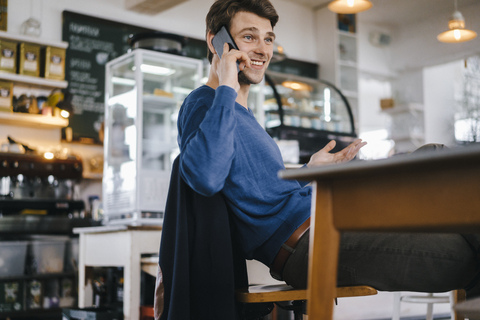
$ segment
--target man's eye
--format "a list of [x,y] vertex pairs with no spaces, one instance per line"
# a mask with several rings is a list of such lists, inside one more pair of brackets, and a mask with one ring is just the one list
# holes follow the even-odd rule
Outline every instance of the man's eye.
[[265,41],[269,43],[273,43],[274,39],[273,41],[273,38],[266,38],[266,40]]
[[246,39],[249,40],[253,39],[252,38],[252,36],[248,35],[247,35],[243,37]]

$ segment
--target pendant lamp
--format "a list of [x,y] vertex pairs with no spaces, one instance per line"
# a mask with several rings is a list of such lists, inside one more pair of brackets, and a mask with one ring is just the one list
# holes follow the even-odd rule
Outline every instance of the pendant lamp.
[[336,13],[347,14],[352,14],[364,11],[369,9],[372,7],[372,3],[368,0],[334,0],[336,1],[331,1],[328,5],[329,10],[330,10]]
[[476,32],[466,29],[465,28],[465,22],[463,16],[457,9],[457,0],[454,0],[455,11],[453,12],[452,17],[448,24],[450,30],[444,32],[438,35],[437,38],[440,42],[451,43],[456,43],[468,41],[473,39],[477,36]]

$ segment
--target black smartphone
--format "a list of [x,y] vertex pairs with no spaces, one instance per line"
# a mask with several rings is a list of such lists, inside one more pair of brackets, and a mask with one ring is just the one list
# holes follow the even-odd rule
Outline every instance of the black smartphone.
[[[216,34],[212,40],[212,43],[220,59],[222,57],[223,51],[224,43],[228,43],[229,47],[229,50],[234,49],[238,50],[238,48],[229,32],[225,26],[222,26],[218,33]],[[240,71],[239,67],[239,63],[237,60],[237,69],[238,73]]]

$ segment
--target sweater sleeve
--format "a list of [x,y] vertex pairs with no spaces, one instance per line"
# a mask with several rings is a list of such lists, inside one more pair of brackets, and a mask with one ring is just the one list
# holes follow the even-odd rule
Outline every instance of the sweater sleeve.
[[236,122],[235,117],[235,100],[237,95],[234,89],[226,86],[221,86],[216,89],[212,105],[208,106],[205,99],[193,100],[194,105],[187,108],[188,113],[179,124],[179,141],[181,153],[180,158],[180,173],[188,185],[197,192],[205,196],[210,196],[220,191],[223,187],[230,170],[231,164],[234,157],[234,131]]

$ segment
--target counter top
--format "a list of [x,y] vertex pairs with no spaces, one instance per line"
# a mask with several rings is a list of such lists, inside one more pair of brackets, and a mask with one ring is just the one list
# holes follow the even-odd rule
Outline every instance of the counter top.
[[102,233],[122,231],[133,230],[145,231],[148,230],[160,230],[163,228],[160,226],[154,226],[150,225],[142,226],[120,225],[107,225],[103,226],[89,227],[79,228],[75,228],[73,229],[73,233],[77,234],[90,233]]

